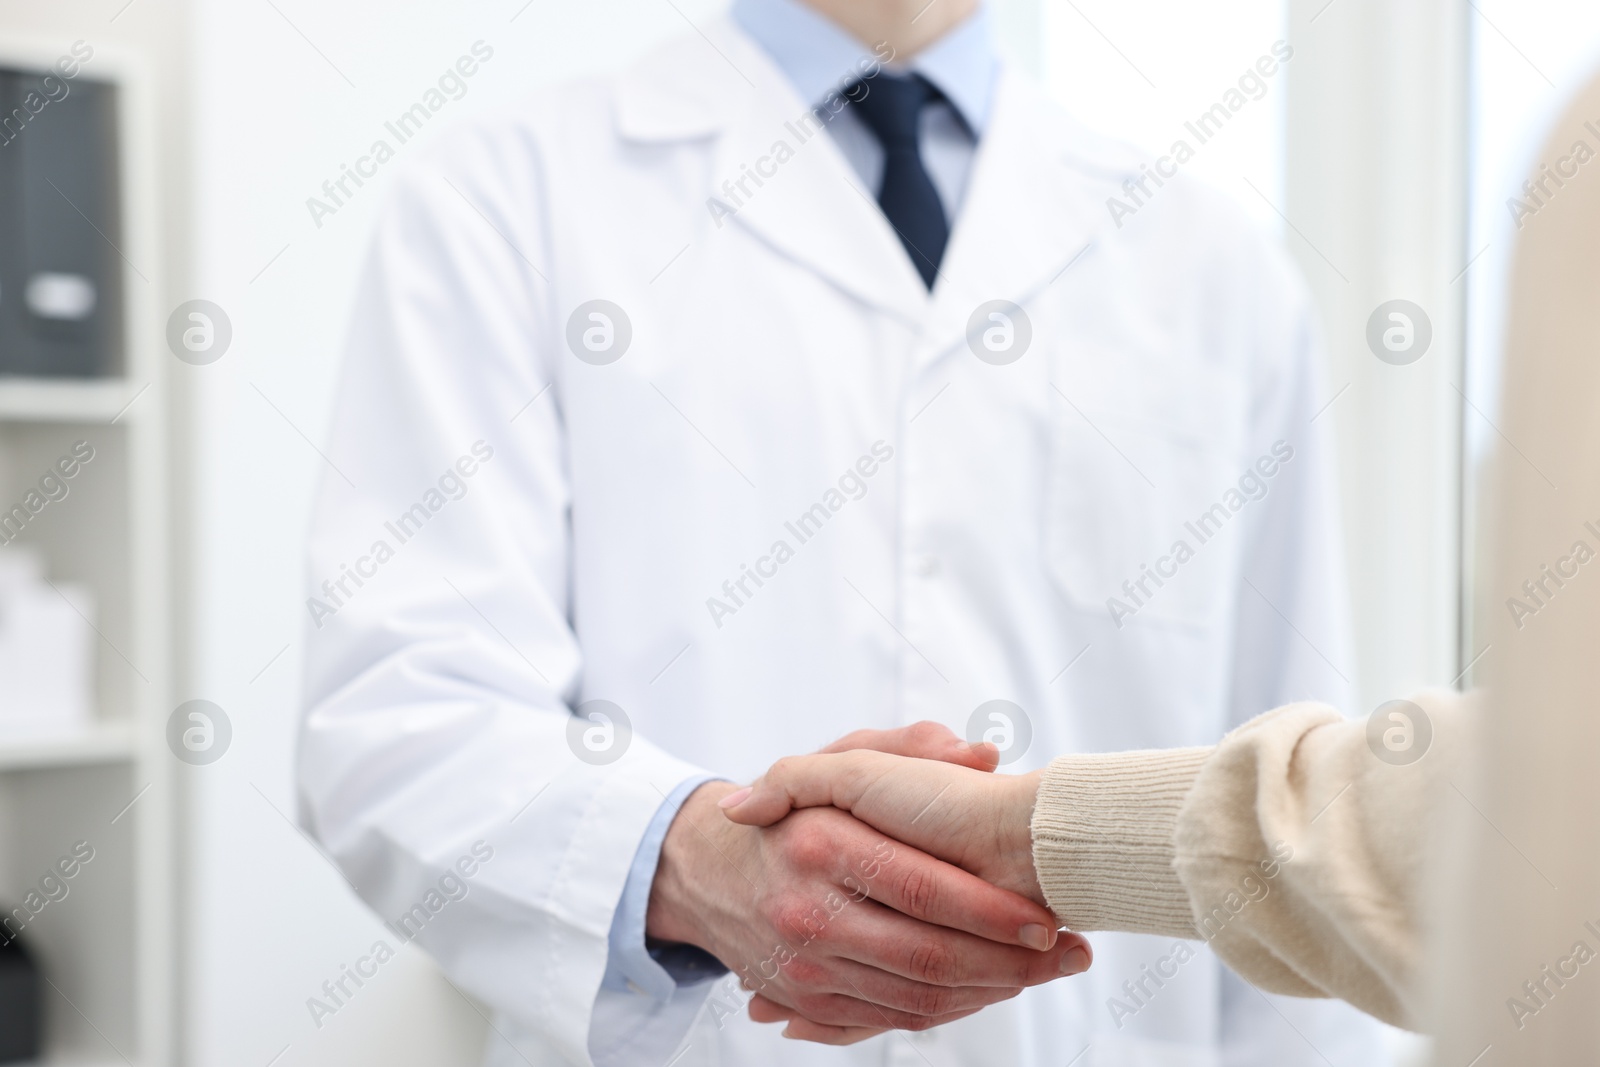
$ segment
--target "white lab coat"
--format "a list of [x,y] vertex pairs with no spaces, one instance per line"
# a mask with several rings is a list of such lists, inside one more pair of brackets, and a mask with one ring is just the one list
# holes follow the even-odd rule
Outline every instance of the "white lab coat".
[[[1346,696],[1339,563],[1325,452],[1310,417],[1319,401],[1311,307],[1285,256],[1212,193],[1171,181],[1118,229],[1105,206],[1138,160],[1084,131],[1011,75],[1003,79],[935,292],[927,294],[891,230],[826,133],[795,135],[805,106],[763,54],[727,22],[668,46],[619,78],[568,86],[454,136],[402,179],[380,226],[358,302],[310,553],[309,689],[298,763],[302,818],[386,920],[424,907],[420,940],[458,984],[497,1010],[491,1062],[644,1064],[711,1065],[1166,1065],[1376,1063],[1372,1029],[1336,1005],[1261,999],[1201,954],[1129,1016],[1109,1003],[1172,947],[1159,939],[1099,935],[1095,968],[928,1035],[891,1034],[845,1051],[785,1041],[687,987],[669,1004],[600,989],[610,925],[637,843],[667,792],[700,769],[738,780],[853,729],[935,719],[963,732],[978,705],[1001,698],[1022,708],[1033,736],[1018,770],[1062,752],[1210,743],[1240,719],[1291,698]],[[635,731],[623,759],[594,767],[568,749],[570,708],[596,698],[621,706]],[[965,336],[975,308],[1000,298],[1024,307],[1032,342],[1014,363],[980,361]],[[598,298],[624,309],[632,339],[613,363],[579,359],[567,340],[573,310]],[[1118,626],[1106,603],[1183,538],[1196,550]],[[1226,491],[1280,440],[1294,453],[1235,514]],[[453,900],[432,888],[479,840],[492,851]],[[1228,517],[1203,545],[1184,526],[1221,502]],[[814,531],[802,541],[790,526],[815,505]],[[729,196],[746,166],[768,176]]]

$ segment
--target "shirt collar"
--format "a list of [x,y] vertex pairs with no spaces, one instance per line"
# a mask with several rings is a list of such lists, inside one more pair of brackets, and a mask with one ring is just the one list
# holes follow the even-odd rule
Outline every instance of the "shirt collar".
[[[735,0],[731,13],[736,24],[770,55],[804,100],[814,106],[871,70],[878,57],[838,26],[798,0]],[[981,136],[987,124],[999,65],[988,8],[981,4],[975,13],[911,59],[909,66],[939,89],[976,136]]]

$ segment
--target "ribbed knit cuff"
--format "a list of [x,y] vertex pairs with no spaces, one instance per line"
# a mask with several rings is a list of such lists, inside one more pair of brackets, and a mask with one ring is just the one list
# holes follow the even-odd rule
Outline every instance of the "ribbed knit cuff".
[[1065,756],[1054,760],[1043,774],[1032,823],[1033,853],[1039,882],[1050,907],[1068,928],[1080,931],[1126,931],[1189,938],[1196,935],[1188,893],[1174,869],[1174,834],[1178,815],[1203,763],[1214,752],[1214,747]]

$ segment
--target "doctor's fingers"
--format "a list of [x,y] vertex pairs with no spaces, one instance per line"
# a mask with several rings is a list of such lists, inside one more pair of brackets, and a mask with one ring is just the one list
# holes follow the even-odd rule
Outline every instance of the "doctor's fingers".
[[819,754],[830,754],[856,750],[871,750],[890,754],[952,763],[983,771],[993,771],[998,766],[999,749],[986,741],[971,745],[943,724],[925,720],[910,725],[889,730],[858,729],[819,750]]
[[766,999],[758,994],[750,1000],[747,1010],[752,1021],[765,1024],[782,1022],[788,1024],[782,1032],[784,1037],[831,1045],[850,1045],[885,1032],[887,1028],[880,1025],[876,1027],[837,1027],[813,1022],[805,1019],[792,1009]]
[[[765,987],[763,995],[772,1007],[751,1007],[751,1019],[763,1022],[768,1015],[783,1019],[782,1011],[828,1027],[922,1031],[1018,995],[1019,989],[960,990],[928,986],[925,993],[912,991],[909,986],[893,987],[894,979],[880,974],[876,979],[870,975],[871,968],[860,968],[848,974],[838,965],[846,961],[833,960],[815,965],[817,987],[777,989],[773,984]],[[922,1007],[956,1005],[949,1010],[932,1013],[900,1007],[887,1000]],[[864,981],[873,983],[876,992],[868,993],[859,984]]]
[[[886,1032],[885,1027],[850,1027],[832,1026],[815,1022],[793,1013],[782,1033],[786,1038],[836,1046],[852,1045]],[[941,1026],[975,1014],[975,1010],[950,1015],[937,1020],[935,1025]]]
[[1014,893],[996,887],[966,871],[903,844],[895,844],[887,857],[875,862],[873,874],[847,877],[844,887],[858,896],[863,890],[870,898],[916,921],[967,933],[1003,945],[1015,945],[1037,952],[1051,948],[1056,942],[1057,919],[1047,909]]
[[1053,948],[1044,952],[1002,944],[961,931],[930,925],[868,901],[839,914],[829,937],[831,951],[838,956],[923,983],[942,986],[1030,987],[1087,970],[1093,956],[1084,937],[1064,931]]
[[836,1046],[845,1046],[855,1044],[884,1032],[881,1028],[851,1027],[833,1027],[815,1023],[797,1016],[789,1022],[781,1034],[786,1038]]
[[[1022,986],[943,986],[913,980],[842,957],[835,957],[819,969],[816,982],[809,987],[821,994],[837,994],[858,999],[889,1012],[892,1018],[896,1013],[927,1019],[941,1019],[953,1014],[970,1012],[1013,998],[1022,992]],[[834,1022],[810,1011],[803,1000],[794,1005],[805,1017],[821,1022]],[[863,1017],[862,1025],[876,1025],[870,1017]],[[895,1022],[896,1027],[904,1028],[901,1022]]]
[[[852,1045],[886,1032],[886,1028],[866,1026],[859,1027],[833,1026],[812,1021],[793,1011],[758,996],[751,1001],[749,1009],[752,1020],[763,1023],[787,1022],[782,1034],[786,1038],[836,1046]],[[976,1014],[977,1010],[954,1013],[937,1020],[936,1025],[943,1025]]]

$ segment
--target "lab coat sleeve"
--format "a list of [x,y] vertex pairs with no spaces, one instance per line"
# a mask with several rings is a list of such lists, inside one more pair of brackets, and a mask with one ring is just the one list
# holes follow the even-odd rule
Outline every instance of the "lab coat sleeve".
[[[639,1063],[679,1044],[711,983],[673,989],[669,998],[601,990],[615,911],[647,828],[679,785],[706,773],[613,721],[609,748],[603,721],[574,718],[574,703],[607,697],[584,687],[582,649],[571,622],[570,506],[561,392],[562,337],[544,232],[538,152],[513,136],[468,131],[402,176],[382,215],[354,306],[345,363],[310,541],[306,700],[298,751],[299,817],[398,940],[415,940],[438,960],[449,979],[577,1064]],[[604,1035],[591,1051],[591,1026]]]
[[[1273,707],[1309,699],[1352,712],[1356,689],[1333,445],[1333,414],[1326,406],[1341,384],[1324,382],[1324,344],[1311,295],[1286,253],[1274,246],[1260,251],[1239,277],[1253,305],[1241,318],[1257,331],[1246,347],[1254,353],[1247,459],[1251,461],[1285,446],[1294,453],[1268,482],[1268,495],[1251,509],[1241,548],[1241,582],[1236,592],[1234,664],[1228,728],[1235,728]],[[1224,967],[1221,977],[1221,1046],[1226,1062],[1253,1067],[1344,1064],[1380,1065],[1390,1062],[1380,1025],[1344,1004],[1262,993]]]

